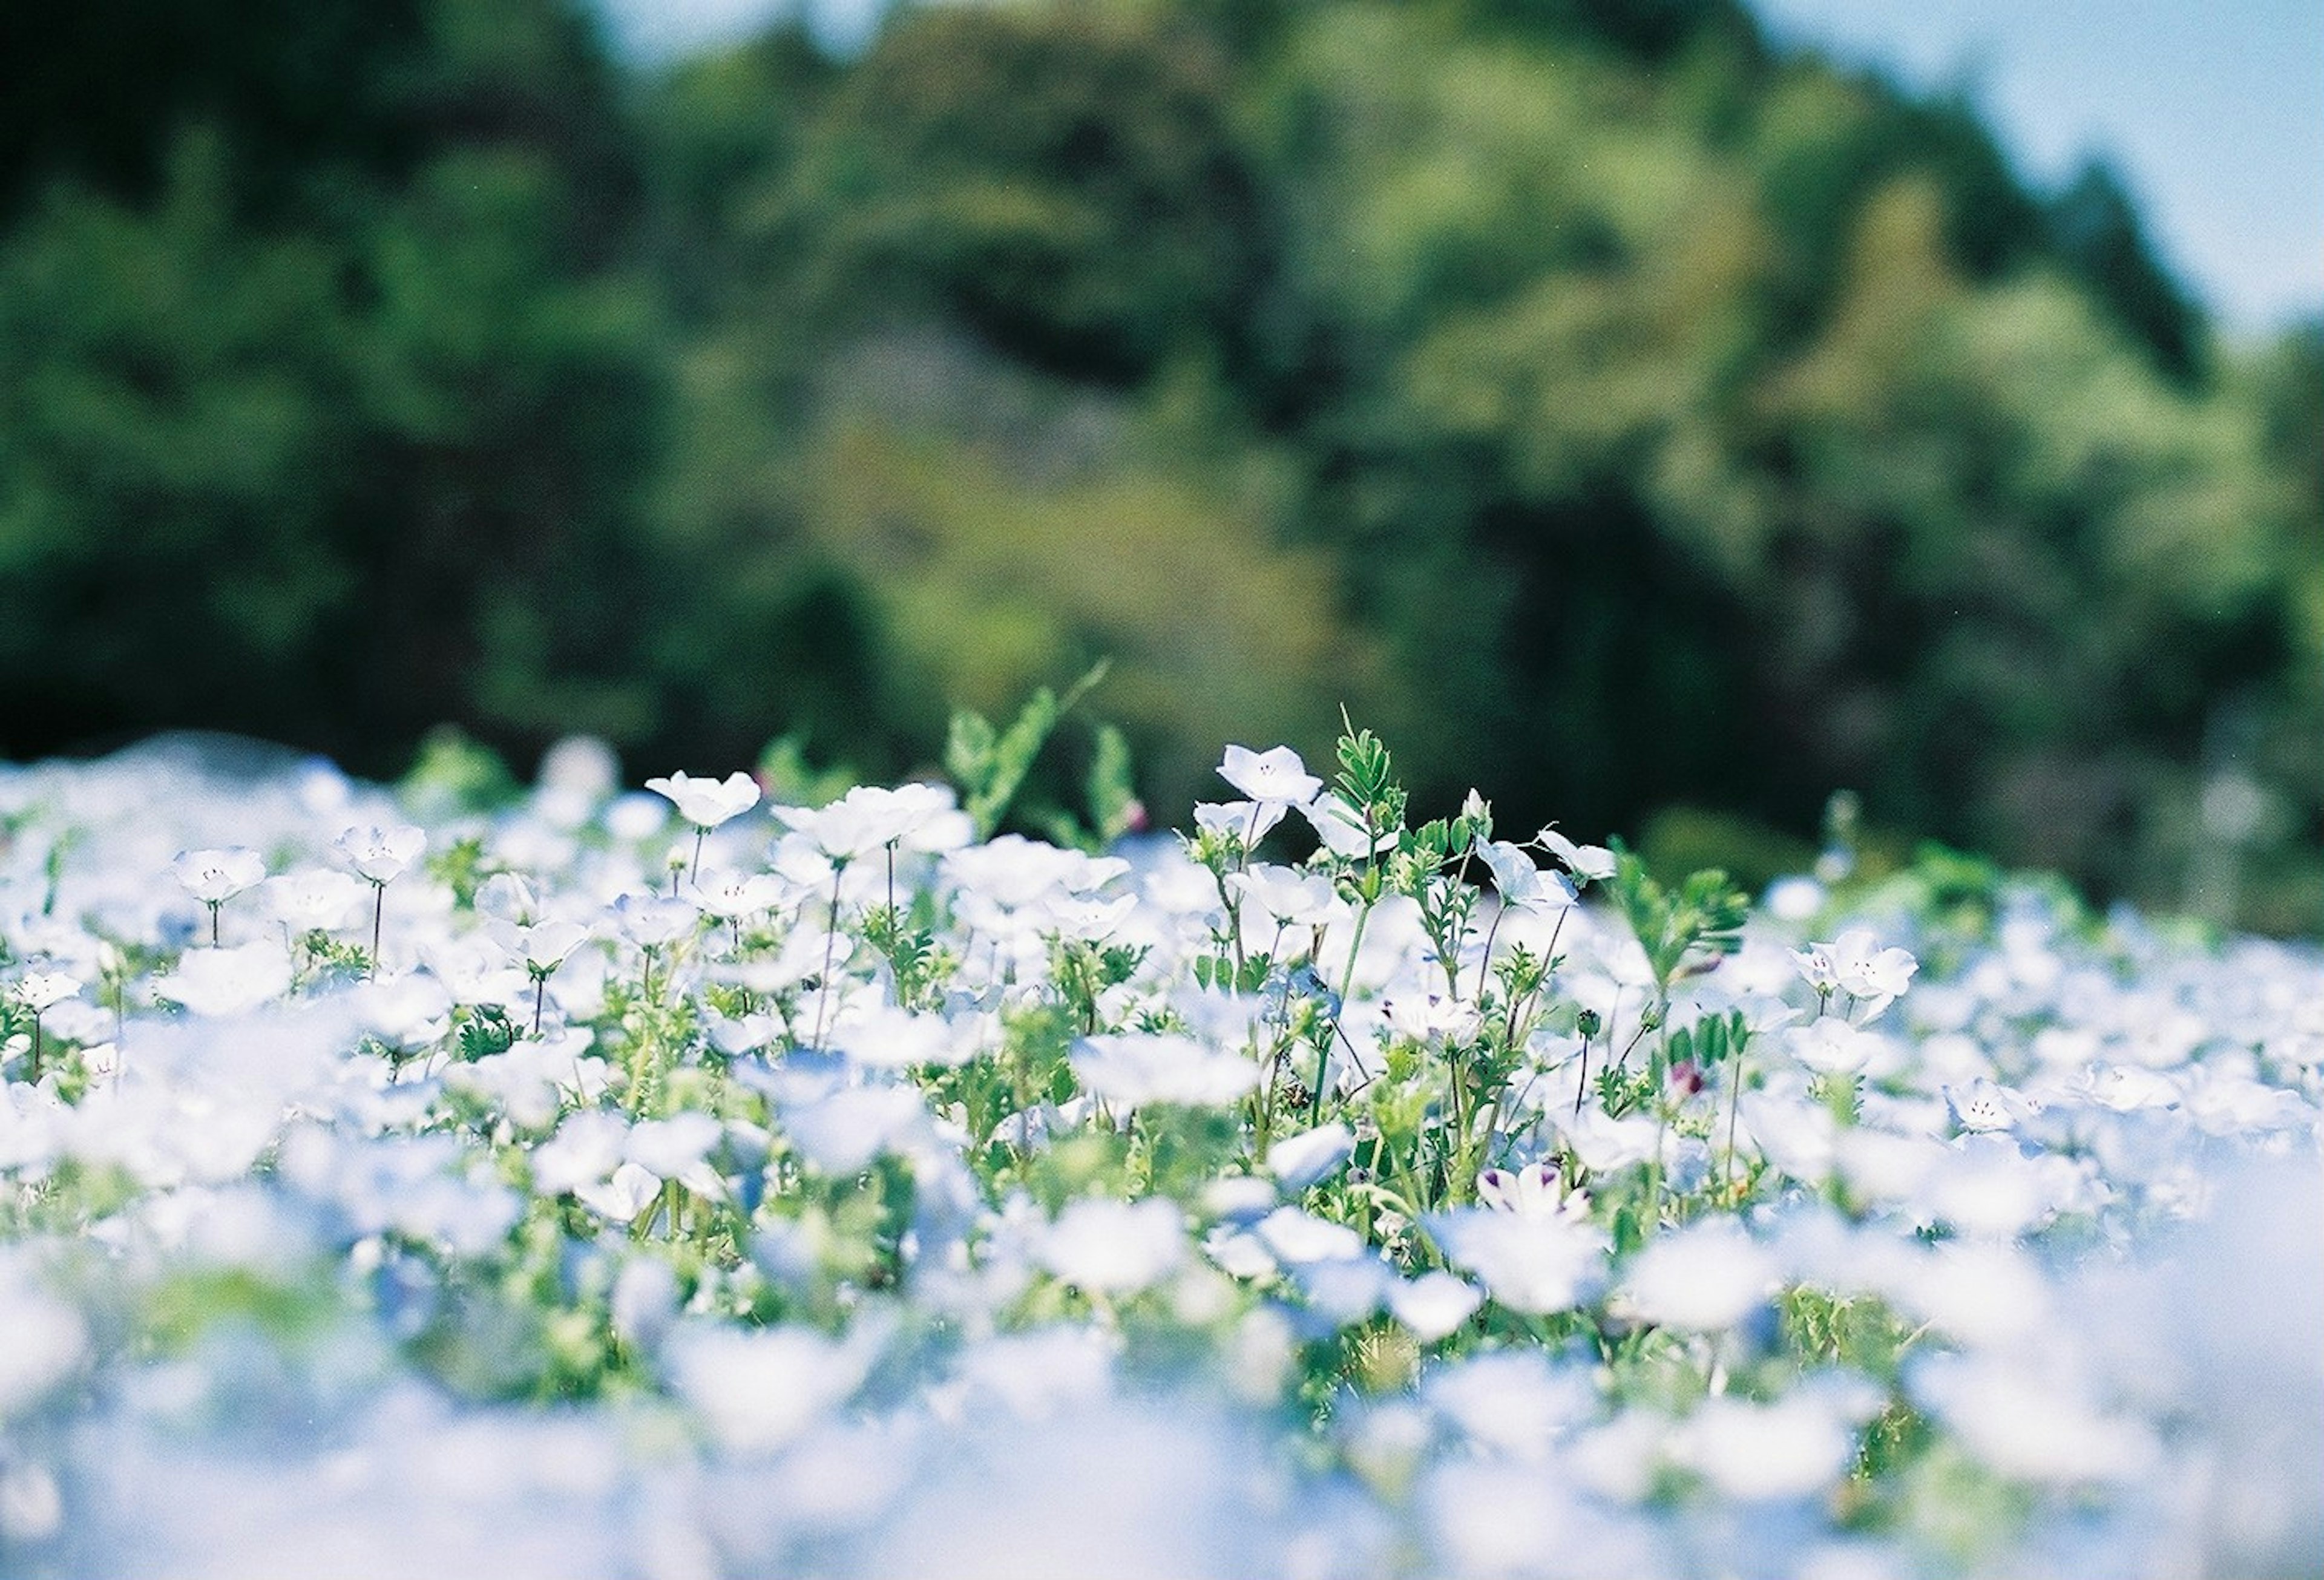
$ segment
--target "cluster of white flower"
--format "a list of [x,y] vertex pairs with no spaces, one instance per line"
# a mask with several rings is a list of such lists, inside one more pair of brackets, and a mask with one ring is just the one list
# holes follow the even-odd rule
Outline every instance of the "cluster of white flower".
[[521,800],[447,813],[308,765],[247,780],[160,751],[0,772],[0,1562],[10,1573],[410,1573],[432,1563],[524,1575],[1139,1573],[1233,1575],[2315,1572],[2323,1563],[2324,955],[2301,945],[2181,936],[2011,880],[1937,907],[1904,876],[1835,896],[1802,878],[1738,926],[1716,884],[1662,886],[1620,848],[1493,839],[1487,803],[1414,829],[1365,739],[1331,787],[1290,751],[1229,749],[1220,773],[1244,799],[1197,809],[1194,834],[1088,851],[975,833],[948,790],[917,785],[761,811],[757,783],[673,776],[619,795],[595,749],[563,748]]

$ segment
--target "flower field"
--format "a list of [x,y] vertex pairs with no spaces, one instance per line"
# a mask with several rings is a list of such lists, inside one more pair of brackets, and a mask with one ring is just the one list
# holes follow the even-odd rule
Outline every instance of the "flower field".
[[602,749],[560,747],[530,791],[496,801],[393,794],[315,762],[238,773],[161,743],[104,761],[0,770],[0,1574],[180,1575],[494,1574],[549,1576],[886,1575],[2275,1575],[2324,1572],[2324,954],[2089,913],[2061,889],[1942,855],[1874,884],[1831,868],[1746,897],[1716,874],[1658,882],[1625,850],[1409,803],[1385,746],[1351,730],[1331,765],[1231,747],[1193,832],[1052,844],[1000,832],[1009,785],[858,787],[817,806],[771,804],[746,776],[620,786]]

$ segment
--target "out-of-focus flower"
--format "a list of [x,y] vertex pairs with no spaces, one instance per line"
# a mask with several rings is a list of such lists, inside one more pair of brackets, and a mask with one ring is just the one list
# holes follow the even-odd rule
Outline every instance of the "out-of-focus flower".
[[1127,1109],[1155,1104],[1212,1107],[1237,1102],[1257,1086],[1260,1072],[1258,1064],[1236,1050],[1218,1048],[1191,1036],[1154,1033],[1108,1033],[1083,1039],[1072,1051],[1072,1066],[1084,1089],[1104,1101]]
[[173,971],[155,980],[154,992],[203,1016],[217,1017],[241,1015],[279,998],[290,986],[290,967],[279,943],[264,942],[233,948],[189,951]]
[[1149,1198],[1132,1203],[1087,1198],[1070,1204],[1037,1240],[1033,1254],[1039,1264],[1062,1279],[1091,1291],[1113,1296],[1131,1294],[1152,1286],[1178,1267],[1186,1251],[1184,1217],[1175,1203],[1161,1198]]

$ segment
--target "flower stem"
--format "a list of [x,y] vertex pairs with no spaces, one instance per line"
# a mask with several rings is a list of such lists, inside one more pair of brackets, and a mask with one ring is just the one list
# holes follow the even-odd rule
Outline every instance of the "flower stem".
[[841,891],[845,862],[835,862],[834,886],[827,925],[825,950],[818,990],[818,1006],[814,1044],[816,1049],[823,1048],[838,933],[837,926]]

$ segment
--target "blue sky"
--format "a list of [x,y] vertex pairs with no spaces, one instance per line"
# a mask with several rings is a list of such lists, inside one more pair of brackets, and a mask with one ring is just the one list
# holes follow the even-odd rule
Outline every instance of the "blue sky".
[[[1846,63],[1878,67],[1924,90],[1963,87],[1986,111],[2024,172],[2039,185],[2056,186],[2093,153],[2108,159],[2137,198],[2163,256],[2233,333],[2267,331],[2297,317],[2324,313],[2324,0],[1755,0],[1777,38],[1820,48]],[[771,15],[802,6],[819,32],[839,43],[862,36],[883,0],[597,0],[632,54],[653,60],[749,33]]]
[[2324,309],[2324,0],[1757,0],[1760,14],[1782,40],[1814,43],[1845,61],[1882,66],[1921,88],[1966,86],[2031,179],[2054,186],[2093,152],[2107,157],[2136,196],[2163,255],[2233,331],[2263,330]]

